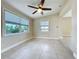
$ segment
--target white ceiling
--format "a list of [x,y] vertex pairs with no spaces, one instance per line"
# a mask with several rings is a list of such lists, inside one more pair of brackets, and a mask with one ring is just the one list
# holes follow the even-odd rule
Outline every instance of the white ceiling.
[[68,11],[63,17],[72,17],[72,9]]
[[[40,17],[42,16],[40,13],[32,14],[33,10],[34,11],[36,10],[28,7],[27,6],[27,5],[31,5],[36,6],[39,4],[40,0],[5,0],[6,2],[14,7],[23,13],[33,18]],[[54,14],[55,14],[59,13],[64,6],[67,0],[45,0],[45,2],[44,6],[50,8],[52,8],[52,11],[44,11],[44,15],[43,16],[49,15]]]

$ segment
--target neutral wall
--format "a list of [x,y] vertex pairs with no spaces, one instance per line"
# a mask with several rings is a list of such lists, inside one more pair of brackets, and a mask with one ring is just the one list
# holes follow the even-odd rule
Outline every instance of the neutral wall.
[[[33,23],[34,26],[32,27],[34,27],[33,32],[34,37],[42,37],[55,38],[59,38],[59,39],[63,37],[71,37],[72,27],[72,18],[71,17],[67,17],[53,16],[54,15],[40,18],[34,20]],[[49,31],[47,32],[41,32],[40,29],[40,22],[43,21],[45,21],[43,20],[49,21]]]
[[[69,11],[70,8],[72,11],[72,31],[71,38],[68,42],[67,40],[67,44],[69,41],[68,47],[72,50],[74,54],[77,55],[77,0],[68,0],[70,1],[66,6],[68,7],[63,7],[65,8],[61,11],[60,15],[64,15],[64,14],[68,12],[66,11]],[[68,4],[69,4],[69,5],[68,6]],[[68,38],[69,38],[69,37],[68,36]],[[75,56],[75,57],[76,57],[77,56]]]
[[[27,40],[30,40],[32,38],[32,19],[27,16],[24,16],[22,13],[18,12],[19,11],[9,7],[10,9],[9,10],[13,11],[17,16],[22,17],[29,20],[29,28],[30,29],[29,32],[16,33],[16,34],[12,34],[12,35],[5,35],[5,23],[4,22],[5,22],[5,17],[4,17],[4,9],[6,8],[4,6],[2,6],[2,19],[1,20],[2,20],[2,39],[1,39],[1,48],[3,50],[7,49],[7,48],[12,47],[13,45],[18,44],[19,42],[22,42],[22,41],[27,41]],[[12,10],[11,10],[12,9]]]
[[77,5],[76,7],[77,1],[76,0],[72,0],[72,18],[71,23],[72,21],[71,25],[72,24],[71,37],[67,36],[64,37],[66,40],[61,41],[69,48],[70,48],[73,53],[74,56],[77,57]]
[[72,35],[71,36],[72,30],[72,17],[62,17],[64,18],[60,18],[62,19],[61,24],[61,29],[63,39],[62,37],[61,41],[66,47],[70,48],[70,44]]
[[[58,26],[58,23],[55,21],[57,21],[57,17],[48,16],[46,17],[35,19],[33,23],[34,24],[33,28],[34,26],[34,31],[33,35],[35,35],[32,37],[52,37],[50,38],[54,37],[58,37],[59,35],[60,34],[56,32],[58,32],[58,29],[56,29],[56,26]],[[40,22],[43,21],[45,21],[43,20],[49,21],[49,32],[41,32],[40,29]],[[56,22],[56,23],[55,24],[55,22]]]
[[[58,39],[56,38],[60,39],[60,40],[64,45],[70,49],[71,48],[70,44],[71,45],[72,38],[71,40],[72,36],[72,17],[67,17],[53,16],[49,16],[40,18],[34,20],[33,25],[34,23],[33,29],[34,27],[33,32],[33,37],[41,38],[45,37],[54,39],[54,38]],[[49,32],[41,32],[40,29],[40,22],[43,21],[45,20],[49,21]]]
[[[30,40],[32,37],[32,30],[29,30],[29,32],[15,33],[17,34],[7,35],[3,35],[1,41],[1,46],[2,44],[1,48],[2,50],[12,46],[13,45],[25,40]],[[30,23],[29,28],[30,29],[32,29],[32,23]],[[31,22],[33,20],[28,20]]]
[[77,58],[77,0],[73,0],[73,2],[72,7],[73,5],[72,9],[73,13],[72,11],[72,38],[70,46],[71,50],[73,51]]

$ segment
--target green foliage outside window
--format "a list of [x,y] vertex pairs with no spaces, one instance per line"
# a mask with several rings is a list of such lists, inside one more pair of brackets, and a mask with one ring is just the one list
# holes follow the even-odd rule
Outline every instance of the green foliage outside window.
[[9,33],[15,33],[24,32],[28,30],[28,25],[20,25],[14,24],[6,23],[6,31],[7,35]]

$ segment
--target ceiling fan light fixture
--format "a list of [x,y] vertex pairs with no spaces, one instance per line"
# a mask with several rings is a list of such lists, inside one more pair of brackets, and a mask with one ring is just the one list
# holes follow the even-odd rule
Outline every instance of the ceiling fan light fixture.
[[42,14],[43,16],[43,9],[44,11],[48,10],[48,11],[53,9],[49,8],[45,8],[43,7],[45,0],[41,0],[41,1],[36,8],[36,6],[26,5],[29,7],[36,9],[36,11],[35,11],[31,14],[35,14],[37,12]]
[[42,11],[42,9],[38,9],[38,12],[41,13]]

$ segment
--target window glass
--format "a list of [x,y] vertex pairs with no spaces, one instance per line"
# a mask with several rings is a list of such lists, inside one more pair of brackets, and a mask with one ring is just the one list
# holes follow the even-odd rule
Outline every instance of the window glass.
[[40,30],[44,32],[47,32],[48,30],[48,21],[41,21],[40,24]]
[[6,34],[14,33],[27,32],[29,28],[29,20],[25,19],[19,17],[14,14],[7,11],[5,11],[5,24]]
[[6,23],[6,32],[7,34],[11,33],[15,33],[20,32],[20,28],[19,30],[20,26],[19,25],[8,23]]

